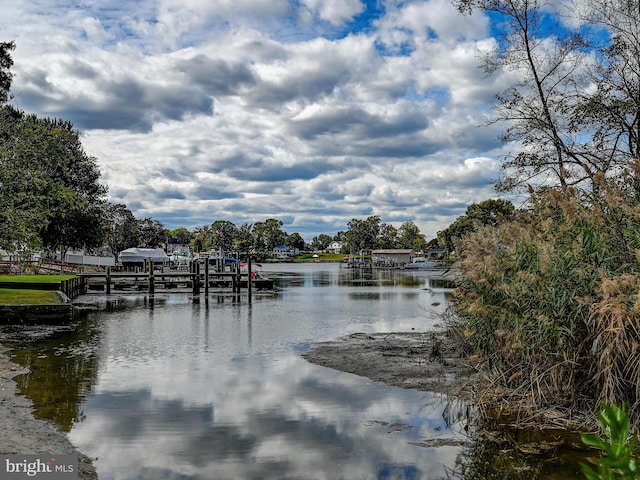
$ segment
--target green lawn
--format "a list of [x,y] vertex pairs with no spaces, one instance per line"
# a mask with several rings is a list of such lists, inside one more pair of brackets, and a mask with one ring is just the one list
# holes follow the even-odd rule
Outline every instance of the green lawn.
[[310,254],[304,254],[296,257],[295,261],[303,262],[306,261],[318,261],[337,262],[341,261],[345,256],[344,254],[340,254],[320,253],[316,254],[318,257],[313,257],[313,254],[309,253]]
[[75,277],[75,275],[7,275],[5,276],[0,276],[0,281],[20,283],[38,282],[39,283],[58,283],[64,280],[67,280]]
[[56,291],[51,291],[20,289],[0,289],[0,305],[9,305],[32,304],[36,305],[43,304],[59,303],[60,299]]
[[[15,289],[7,288],[0,288],[0,305],[10,305],[31,304],[35,305],[44,304],[59,303],[60,299],[56,291],[48,290]],[[0,282],[31,283],[31,282],[46,283],[59,283],[64,280],[74,278],[74,275],[1,275]]]

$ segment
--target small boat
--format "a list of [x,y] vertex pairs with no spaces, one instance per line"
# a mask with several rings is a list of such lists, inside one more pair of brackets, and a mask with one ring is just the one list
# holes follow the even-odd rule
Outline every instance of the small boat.
[[210,265],[215,265],[222,264],[226,266],[232,264],[240,263],[239,262],[239,260],[233,257],[223,257],[216,255],[211,255],[208,257],[208,261]]
[[411,263],[405,265],[405,269],[434,269],[438,267],[437,263],[428,261],[423,257],[415,257]]
[[118,256],[119,263],[126,267],[144,267],[145,262],[153,262],[154,264],[169,265],[170,259],[162,249],[154,248],[129,248],[129,249],[122,250]]
[[[273,289],[274,282],[273,279],[268,278],[262,275],[261,269],[262,265],[258,263],[253,263],[251,273],[251,283],[253,287],[259,290]],[[247,286],[248,264],[246,263],[240,263],[241,285],[245,287]]]
[[170,262],[172,267],[181,268],[179,267],[187,268],[190,264],[192,260],[192,257],[190,253],[182,252],[184,253],[173,253],[170,257]]

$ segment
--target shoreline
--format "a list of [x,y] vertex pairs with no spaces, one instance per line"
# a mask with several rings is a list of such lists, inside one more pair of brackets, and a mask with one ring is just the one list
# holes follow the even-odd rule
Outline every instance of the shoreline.
[[381,383],[402,388],[428,391],[469,399],[473,388],[472,384],[474,372],[463,360],[455,344],[446,337],[445,333],[437,331],[419,332],[376,333],[355,333],[333,340],[313,343],[308,351],[302,355],[309,362],[337,370],[362,376]]
[[34,417],[32,403],[28,398],[20,395],[13,378],[18,375],[29,373],[27,370],[12,362],[6,354],[7,349],[0,345],[0,454],[11,455],[45,454],[60,455],[76,455],[78,459],[78,479],[83,480],[96,480],[98,476],[92,460],[78,450],[70,441],[65,433],[49,422]]
[[537,406],[504,388],[496,391],[486,375],[472,367],[464,357],[455,340],[447,335],[446,331],[436,330],[427,332],[355,333],[332,340],[313,343],[308,351],[302,355],[308,362],[368,378],[374,381],[397,387],[439,393],[482,407],[483,416],[491,419],[491,432],[506,429],[548,431],[563,431],[570,435],[580,431],[597,432],[596,415],[574,408],[546,407]]
[[308,351],[301,356],[310,363],[369,378],[374,381],[397,387],[434,392],[468,400],[472,398],[475,372],[463,359],[457,347],[443,332],[438,331],[412,332],[372,333],[355,333],[333,340],[313,343]]

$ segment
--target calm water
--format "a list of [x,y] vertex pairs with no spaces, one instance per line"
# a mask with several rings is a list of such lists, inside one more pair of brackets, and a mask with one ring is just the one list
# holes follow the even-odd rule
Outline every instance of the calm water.
[[[101,479],[431,479],[451,477],[462,460],[472,464],[466,477],[475,479],[487,460],[485,449],[469,446],[464,414],[458,421],[457,406],[439,395],[385,386],[360,377],[309,364],[300,355],[314,341],[332,339],[353,332],[422,331],[434,328],[445,306],[448,291],[433,284],[433,272],[377,272],[365,274],[333,264],[265,265],[265,273],[276,279],[277,292],[258,292],[251,303],[210,295],[209,303],[192,304],[189,294],[156,295],[152,302],[147,296],[89,296],[83,301],[100,303],[104,310],[89,314],[74,331],[41,334],[45,338],[14,349],[14,360],[29,367],[33,374],[19,377],[19,388],[35,402],[37,414],[59,424],[78,448],[94,459]],[[19,340],[21,332],[5,330]]]

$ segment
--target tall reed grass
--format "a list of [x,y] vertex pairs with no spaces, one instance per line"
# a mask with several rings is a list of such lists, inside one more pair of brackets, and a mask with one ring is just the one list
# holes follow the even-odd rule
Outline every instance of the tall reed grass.
[[536,407],[560,406],[570,408],[581,406],[592,411],[595,403],[628,403],[633,423],[640,424],[640,193],[633,182],[614,182],[600,178],[597,191],[587,194],[572,190],[560,192],[551,189],[531,195],[530,209],[519,211],[514,220],[491,227],[482,227],[458,240],[459,267],[464,275],[454,296],[454,304],[463,321],[463,332],[469,349],[492,379],[494,390],[508,391],[513,401],[526,400]]

